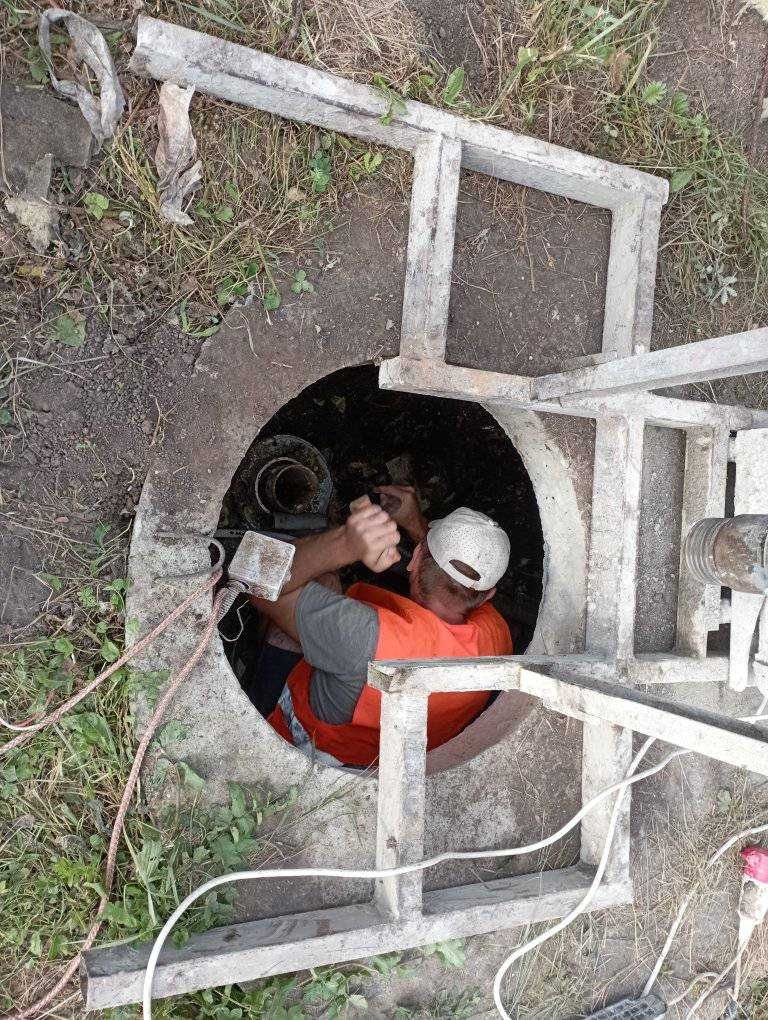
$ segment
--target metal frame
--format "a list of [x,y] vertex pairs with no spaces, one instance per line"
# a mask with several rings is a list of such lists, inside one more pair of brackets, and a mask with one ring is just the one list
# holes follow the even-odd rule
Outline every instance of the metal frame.
[[[376,91],[332,75],[154,19],[140,18],[131,70],[272,113],[408,151],[415,160],[399,357],[380,366],[381,387],[597,420],[587,601],[586,655],[372,664],[368,680],[383,691],[376,861],[380,869],[416,861],[423,857],[427,697],[430,691],[473,690],[521,691],[542,698],[549,707],[584,721],[582,770],[584,800],[624,776],[630,762],[634,729],[768,776],[768,740],[752,727],[641,694],[631,686],[694,680],[729,681],[738,690],[749,682],[751,633],[761,606],[733,597],[734,638],[729,659],[706,657],[707,633],[721,622],[719,591],[702,588],[681,565],[678,613],[678,655],[634,656],[635,584],[643,442],[646,423],[687,430],[683,525],[723,513],[731,432],[736,431],[737,512],[751,512],[764,496],[768,458],[768,413],[657,396],[651,389],[768,369],[768,328],[654,352],[649,352],[660,216],[669,189],[665,180],[412,102],[394,112]],[[608,209],[613,213],[601,354],[536,379],[464,368],[445,363],[455,222],[462,167]],[[563,916],[585,895],[603,848],[612,806],[609,800],[582,820],[580,864],[571,868],[424,893],[421,874],[375,882],[373,902],[235,925],[192,938],[182,950],[164,950],[154,984],[158,997]],[[83,967],[88,1010],[138,1001],[148,947],[101,949],[86,955]],[[590,909],[632,901],[629,857],[629,799],[627,795],[603,885]],[[768,627],[762,627],[760,654],[768,661]]]

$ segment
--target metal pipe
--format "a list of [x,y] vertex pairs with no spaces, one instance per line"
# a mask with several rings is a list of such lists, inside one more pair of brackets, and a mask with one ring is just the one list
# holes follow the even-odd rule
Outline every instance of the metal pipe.
[[764,594],[768,588],[768,515],[741,515],[731,518],[706,518],[696,523],[685,538],[684,551],[686,562],[692,574],[703,584],[729,587],[733,590],[755,594]]
[[259,472],[255,482],[256,498],[266,510],[289,514],[301,514],[308,511],[320,488],[320,481],[313,470],[293,458],[280,457],[268,462]]

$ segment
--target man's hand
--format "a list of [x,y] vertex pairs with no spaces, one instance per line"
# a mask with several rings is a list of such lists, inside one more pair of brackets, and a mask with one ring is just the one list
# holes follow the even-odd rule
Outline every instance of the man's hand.
[[425,538],[428,528],[428,524],[421,511],[415,487],[403,485],[386,485],[376,487],[375,491],[382,495],[382,507],[402,529],[406,531],[413,541],[417,544]]
[[366,495],[350,503],[351,513],[344,527],[345,541],[349,551],[351,561],[362,561],[368,568],[377,573],[382,572],[401,560],[397,547],[400,537],[396,523],[388,513],[372,503]]

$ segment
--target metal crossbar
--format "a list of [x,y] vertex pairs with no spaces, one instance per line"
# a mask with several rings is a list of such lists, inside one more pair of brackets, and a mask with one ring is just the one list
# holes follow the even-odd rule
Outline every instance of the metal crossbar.
[[[768,368],[768,329],[651,352],[650,345],[659,225],[669,186],[659,178],[410,101],[397,108],[366,86],[178,26],[142,16],[131,70],[265,111],[410,152],[415,162],[399,356],[381,364],[380,386],[497,406],[593,418],[596,428],[585,655],[371,664],[370,682],[383,690],[376,859],[381,868],[420,860],[423,854],[427,698],[430,690],[494,689],[534,694],[555,710],[584,720],[582,766],[584,800],[623,777],[631,761],[633,729],[768,775],[768,744],[760,734],[728,720],[640,694],[633,685],[686,680],[727,680],[739,690],[749,681],[752,632],[760,607],[748,596],[734,598],[730,660],[707,656],[707,634],[721,622],[719,592],[704,588],[681,567],[676,655],[634,656],[637,547],[644,430],[648,423],[686,430],[683,528],[703,516],[723,515],[728,455],[736,456],[736,512],[764,510],[768,466],[768,413],[659,396],[654,388]],[[535,378],[465,368],[445,363],[459,176],[465,168],[611,210],[612,221],[601,354],[585,366]],[[163,950],[154,983],[158,997],[564,916],[583,898],[604,847],[612,805],[608,802],[582,819],[579,866],[426,893],[416,875],[378,881],[372,902],[233,925],[191,938],[184,948]],[[139,1001],[148,948],[116,947],[87,954],[83,969],[89,1010]],[[590,909],[631,901],[628,794],[606,874]],[[768,626],[761,631],[760,653],[768,661]]]

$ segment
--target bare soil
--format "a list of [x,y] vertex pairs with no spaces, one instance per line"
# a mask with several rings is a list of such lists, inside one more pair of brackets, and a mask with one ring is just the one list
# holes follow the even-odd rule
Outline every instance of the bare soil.
[[[86,341],[79,351],[27,340],[31,327],[46,317],[56,289],[42,284],[34,296],[19,297],[14,331],[3,340],[30,359],[19,396],[22,428],[3,428],[0,478],[0,637],[31,635],[37,627],[66,617],[68,610],[40,579],[70,542],[86,541],[102,521],[116,532],[128,527],[145,477],[164,441],[165,424],[183,401],[204,338],[185,333],[169,322],[160,278],[147,295],[116,286],[106,322],[85,290],[74,300],[88,321]],[[467,176],[462,183],[451,312],[450,358],[461,364],[523,373],[533,360],[541,372],[598,349],[609,223],[601,212]],[[567,984],[583,1008],[621,992],[636,993],[663,938],[671,902],[724,825],[717,794],[725,788],[754,815],[765,793],[728,769],[712,766],[671,770],[640,789],[636,799],[638,914],[629,909],[579,921],[562,955],[544,959],[543,996]],[[352,200],[343,206],[331,237],[313,264],[302,263],[317,286],[313,303],[291,296],[274,315],[277,361],[300,357],[304,345],[321,345],[330,329],[353,351],[363,335],[381,337],[381,357],[393,352],[400,296],[391,279],[402,279],[407,205],[373,188],[359,208]],[[648,74],[699,98],[719,124],[744,136],[750,130],[754,93],[766,42],[766,29],[751,10],[739,16],[740,0],[704,4],[697,0],[670,0],[663,21],[660,51],[649,63]],[[681,482],[679,436],[649,435],[645,466],[637,640],[640,650],[666,650],[673,641],[673,607],[660,597],[674,577],[679,546],[678,494]],[[446,68],[465,66],[471,80],[482,81],[488,73],[474,35],[492,14],[493,3],[410,0],[406,6],[424,25],[428,46]],[[482,986],[486,1005],[489,975],[520,933],[469,940],[467,967],[448,973],[432,962],[410,981],[384,986],[372,998],[379,1015],[392,1017],[396,1003],[424,1003],[438,987]],[[680,980],[718,960],[734,935],[722,918],[733,916],[735,875],[728,873],[729,892],[707,897],[672,961],[671,974]],[[664,299],[658,303],[655,342],[677,342],[697,336],[693,308]],[[765,407],[764,381],[739,378],[697,395]],[[361,251],[365,251],[367,279],[381,277],[380,302],[366,291],[362,309],[357,268]],[[724,331],[741,316],[738,304],[715,314]],[[361,473],[360,483],[373,481],[390,452],[380,450],[371,475]],[[535,756],[521,760],[521,775],[541,766]],[[542,746],[555,737],[542,728],[535,733]],[[353,402],[340,416],[345,428],[352,417]],[[443,501],[454,487],[445,473]],[[761,128],[760,151],[765,151],[768,130]],[[558,796],[558,777],[552,776],[552,799]],[[513,3],[503,13],[514,26]]]
[[[724,0],[720,3],[704,3],[697,0],[670,0],[662,18],[659,48],[648,63],[648,76],[668,83],[668,87],[686,92],[722,129],[747,139],[750,135],[756,109],[755,92],[762,71],[768,31],[757,13],[739,0]],[[764,152],[768,144],[768,132],[763,128],[758,135],[758,151]]]

